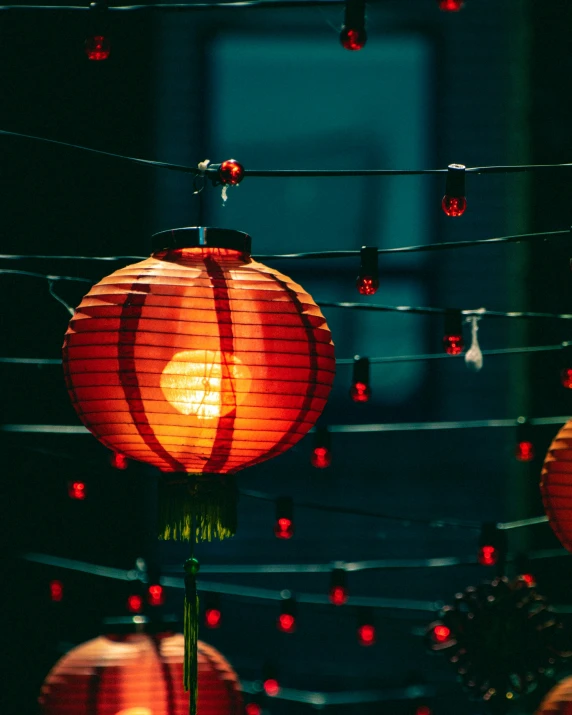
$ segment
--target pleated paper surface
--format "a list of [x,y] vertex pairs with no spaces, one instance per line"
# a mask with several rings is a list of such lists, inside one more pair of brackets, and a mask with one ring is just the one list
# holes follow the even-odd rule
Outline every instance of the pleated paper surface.
[[118,453],[153,464],[164,472],[212,473],[229,474],[282,453],[298,442],[313,426],[325,406],[333,381],[335,368],[334,349],[327,323],[311,296],[289,278],[235,250],[202,248],[166,250],[106,277],[85,296],[70,323],[63,347],[64,367],[69,394],[82,421],[99,440]]
[[[183,690],[183,664],[184,640],[181,634],[152,636],[141,634],[131,634],[118,639],[99,637],[74,648],[57,663],[47,677],[42,687],[40,703],[42,715],[189,715],[189,693]],[[212,647],[198,641],[198,702],[197,715],[242,715],[243,709],[240,685],[236,674],[226,659]]]
[[572,715],[572,678],[568,677],[559,683],[550,691],[541,704],[536,712],[536,715]]
[[558,538],[566,549],[572,552],[572,419],[560,431],[550,446],[543,467],[540,486],[545,510],[552,528]]

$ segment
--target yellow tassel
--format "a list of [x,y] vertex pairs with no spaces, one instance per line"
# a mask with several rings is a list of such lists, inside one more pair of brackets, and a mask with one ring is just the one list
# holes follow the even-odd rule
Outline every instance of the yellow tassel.
[[[219,475],[201,475],[200,479],[195,475],[188,475],[188,477],[176,482],[160,481],[159,494],[159,538],[164,540],[189,541],[193,538],[199,541],[223,540],[235,534],[237,526],[237,492],[232,476],[221,479]],[[193,536],[193,522],[195,532]]]

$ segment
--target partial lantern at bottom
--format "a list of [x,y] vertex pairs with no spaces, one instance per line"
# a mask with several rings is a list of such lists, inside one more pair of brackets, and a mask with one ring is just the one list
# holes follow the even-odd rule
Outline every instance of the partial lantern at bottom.
[[[56,663],[43,684],[39,701],[42,715],[167,715],[187,715],[189,708],[189,693],[183,690],[184,637],[180,634],[129,634],[120,636],[102,636],[84,643],[71,650]],[[237,675],[227,660],[211,646],[198,641],[198,715],[242,715],[243,705],[240,685]]]
[[568,677],[556,685],[546,696],[538,708],[535,715],[568,715],[572,714],[572,677]]

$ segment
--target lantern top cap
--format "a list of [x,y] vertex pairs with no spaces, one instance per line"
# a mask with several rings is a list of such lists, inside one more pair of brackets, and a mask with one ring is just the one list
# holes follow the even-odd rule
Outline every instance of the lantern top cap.
[[201,227],[185,227],[158,232],[152,236],[152,251],[156,252],[161,250],[182,248],[205,247],[231,249],[250,254],[251,250],[251,237],[246,233],[232,229]]

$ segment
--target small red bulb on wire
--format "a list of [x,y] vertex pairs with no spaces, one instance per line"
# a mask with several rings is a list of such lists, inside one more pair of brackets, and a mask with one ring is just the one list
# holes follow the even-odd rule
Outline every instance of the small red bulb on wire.
[[365,0],[346,0],[345,7],[344,23],[340,33],[340,41],[343,47],[350,51],[359,51],[365,46],[367,39],[365,12]]
[[437,0],[438,7],[441,11],[450,12],[457,12],[461,10],[464,4],[464,0]]
[[273,678],[267,678],[263,683],[263,688],[266,694],[271,697],[276,697],[280,692],[280,686],[277,680]]
[[453,355],[457,355],[462,353],[464,349],[462,313],[459,311],[450,311],[445,314],[445,321],[443,341],[443,347],[446,354]]
[[222,623],[222,614],[220,602],[220,597],[218,593],[207,593],[205,597],[205,609],[204,618],[205,626],[210,629],[217,629],[221,627]]
[[533,460],[535,456],[534,444],[531,438],[531,425],[525,417],[518,417],[517,436],[515,450],[515,457],[517,461],[525,462],[529,462]]
[[564,368],[561,372],[560,377],[561,383],[564,387],[568,389],[572,389],[572,368]]
[[452,217],[459,217],[463,215],[467,207],[465,174],[466,169],[464,165],[456,164],[450,164],[447,169],[445,195],[442,200],[442,208],[446,215]]
[[77,500],[85,500],[86,496],[86,486],[85,482],[76,480],[68,482],[68,495],[70,499]]
[[358,612],[358,641],[361,646],[368,647],[374,645],[376,641],[376,630],[373,618],[373,611],[371,608],[361,607]]
[[290,596],[283,600],[281,606],[281,612],[277,620],[277,628],[282,632],[290,634],[296,631],[296,602],[294,598]]
[[111,47],[110,39],[103,35],[93,35],[85,39],[85,53],[90,61],[101,61],[106,60],[110,57]]
[[127,610],[132,613],[141,613],[143,609],[143,598],[138,594],[130,594],[127,600]]
[[327,428],[317,428],[315,434],[314,446],[311,456],[311,464],[316,468],[323,469],[329,467],[332,461],[331,450],[331,441],[330,434]]
[[376,293],[379,287],[378,249],[375,247],[369,247],[363,246],[360,251],[360,267],[359,274],[356,280],[356,286],[360,295],[372,295]]
[[158,584],[152,584],[148,586],[147,595],[147,601],[150,606],[155,607],[164,605],[165,601],[165,595],[164,590],[162,586]]
[[245,707],[245,711],[246,715],[260,715],[262,714],[262,710],[261,706],[257,703],[253,702],[248,702]]
[[218,169],[218,177],[221,184],[225,185],[236,186],[244,179],[244,168],[240,163],[233,159],[229,159],[221,163]]
[[329,593],[329,599],[332,604],[338,606],[344,605],[348,599],[347,576],[345,569],[341,568],[336,568],[332,570],[331,575]]
[[490,522],[483,524],[479,540],[479,546],[477,554],[477,560],[480,565],[489,567],[497,565],[502,566],[506,556],[506,535],[504,531],[499,530],[495,523]]
[[432,636],[432,640],[438,643],[444,643],[448,641],[451,636],[451,632],[450,628],[443,624],[437,624],[433,626],[431,634]]
[[361,403],[368,402],[371,396],[371,389],[369,383],[369,359],[366,357],[355,356],[354,360],[353,369],[352,384],[350,388],[350,396],[353,401],[357,403]]
[[110,459],[110,463],[112,467],[118,470],[127,470],[129,462],[128,458],[124,455],[120,453],[116,452],[112,452]]
[[525,574],[521,574],[519,578],[528,586],[526,587],[532,588],[536,586],[536,580],[534,576],[530,573],[523,573]]
[[64,594],[64,590],[63,583],[58,580],[51,580],[49,585],[50,591],[50,598],[52,602],[62,602]]
[[432,715],[432,712],[431,708],[426,705],[420,705],[416,707],[415,711],[415,715]]
[[274,533],[277,539],[288,540],[292,538],[294,534],[293,505],[292,499],[289,497],[279,497],[276,501],[276,519],[274,527]]

